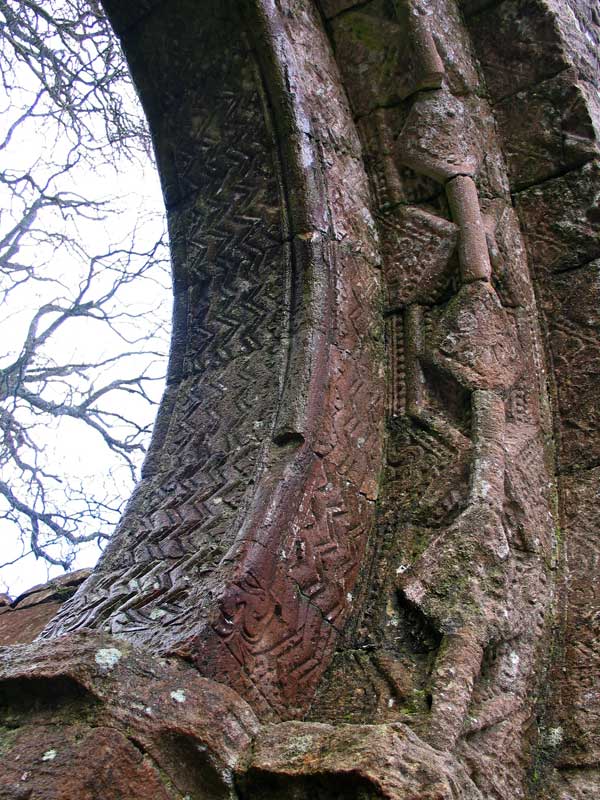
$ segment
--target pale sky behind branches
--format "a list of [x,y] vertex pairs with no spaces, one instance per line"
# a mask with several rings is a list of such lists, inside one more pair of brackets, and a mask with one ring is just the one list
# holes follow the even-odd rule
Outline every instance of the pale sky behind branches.
[[[28,280],[11,290],[0,317],[0,369],[18,355],[33,314],[42,305],[59,297],[70,299],[89,269],[90,258],[118,250],[118,254],[103,260],[95,280],[98,291],[107,290],[113,277],[109,265],[119,265],[131,250],[138,253],[128,264],[133,271],[141,266],[164,230],[164,209],[156,169],[141,147],[136,159],[114,152],[112,164],[103,157],[82,160],[66,174],[52,179],[51,189],[105,203],[88,218],[79,214],[60,214],[53,208],[39,215],[36,227],[63,233],[79,244],[59,244],[34,237],[18,251],[19,262],[35,263],[39,280]],[[80,363],[110,359],[124,349],[148,353],[129,357],[122,364],[113,360],[99,370],[104,381],[136,375],[145,370],[151,379],[143,387],[155,403],[161,398],[170,330],[171,298],[168,258],[164,245],[157,253],[157,265],[119,290],[119,306],[118,334],[102,322],[84,318],[69,320],[52,339],[52,358],[61,362]],[[70,491],[74,514],[91,494],[105,504],[101,514],[108,529],[118,521],[118,510],[130,496],[134,483],[129,467],[105,446],[100,435],[77,419],[36,417],[30,420],[44,449],[43,458],[58,478],[52,483],[53,502],[60,504],[65,487]],[[0,170],[18,174],[36,169],[36,181],[46,180],[72,155],[72,143],[47,119],[29,119],[18,126],[9,144],[0,154]],[[0,565],[15,560],[16,564],[0,569],[0,591],[8,591],[13,597],[37,583],[42,583],[64,570],[28,553],[29,543],[14,522],[0,518]],[[18,66],[14,81],[23,89],[0,101],[0,140],[19,115],[19,105],[24,109],[31,105],[35,89],[26,68]],[[137,396],[119,392],[111,401],[110,410],[130,416],[141,426],[150,425],[157,410]],[[22,207],[0,182],[0,237],[22,215]],[[91,542],[81,548],[70,569],[93,566],[100,552],[96,543]],[[54,402],[61,403],[60,383],[50,388]],[[138,100],[130,89],[126,104],[133,109]],[[139,471],[142,453],[131,454]],[[12,477],[8,469],[1,476],[8,484]],[[85,520],[86,532],[90,532],[90,520]],[[104,132],[98,128],[99,141]]]

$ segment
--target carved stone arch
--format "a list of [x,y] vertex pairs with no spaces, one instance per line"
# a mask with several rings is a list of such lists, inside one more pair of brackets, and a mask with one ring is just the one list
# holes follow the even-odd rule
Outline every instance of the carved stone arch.
[[[587,798],[598,792],[598,699],[600,597],[586,567],[597,559],[593,517],[600,447],[596,355],[598,351],[598,102],[598,14],[588,0],[462,0],[245,0],[103,1],[129,60],[152,131],[168,214],[174,277],[174,329],[168,382],[141,480],[101,564],[48,626],[39,644],[9,654],[6,680],[65,681],[85,693],[85,734],[131,763],[130,798],[141,796],[145,771],[167,797],[258,797]],[[42,771],[38,796],[52,795]],[[77,730],[65,746],[76,752]]]

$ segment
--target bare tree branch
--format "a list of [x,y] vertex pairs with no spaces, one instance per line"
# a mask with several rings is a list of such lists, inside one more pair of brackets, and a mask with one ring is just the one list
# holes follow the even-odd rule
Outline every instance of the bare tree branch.
[[[22,542],[20,555],[7,557],[0,570],[32,556],[66,570],[84,544],[105,542],[129,493],[149,436],[158,391],[162,385],[167,337],[168,260],[163,219],[129,211],[130,224],[119,234],[123,216],[132,202],[114,195],[113,184],[125,165],[149,163],[150,139],[118,44],[97,0],[0,0],[0,79],[8,101],[0,116],[0,296],[5,311],[0,330],[5,345],[0,356],[0,536],[18,538]],[[101,476],[82,486],[77,467],[69,468],[56,440],[69,443],[81,440],[81,449],[73,458],[87,460],[92,449],[104,467]]]

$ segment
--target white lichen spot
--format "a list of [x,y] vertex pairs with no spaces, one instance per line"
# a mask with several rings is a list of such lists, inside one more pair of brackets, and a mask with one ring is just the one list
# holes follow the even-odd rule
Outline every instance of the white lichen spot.
[[394,706],[395,702],[394,698],[390,697],[388,700],[387,705],[390,709]]
[[223,503],[223,499],[220,497],[214,497],[212,500],[213,504],[215,505],[219,505]]
[[398,575],[402,574],[408,569],[410,565],[408,564],[401,564],[397,567],[396,572],[397,576]]
[[309,735],[301,735],[294,739],[289,740],[288,747],[293,755],[301,755],[310,751],[313,746],[313,737]]
[[375,225],[373,218],[369,210],[365,207],[363,207],[360,212],[363,219],[368,226],[374,227]]
[[483,499],[487,498],[490,494],[492,486],[486,481],[482,480],[480,484],[480,495]]
[[160,608],[154,608],[150,613],[150,618],[154,620],[160,619],[161,618],[165,616],[167,612]]
[[405,588],[404,592],[405,596],[409,601],[415,605],[419,605],[425,595],[425,588],[421,582],[416,580]]
[[57,751],[54,749],[50,749],[43,754],[42,759],[44,761],[51,761],[55,759],[57,755]]
[[348,592],[346,596],[347,601],[350,603],[352,603],[353,599],[353,597],[352,593]]
[[151,717],[153,715],[153,711],[151,707],[146,707],[144,710],[144,711],[146,715]]
[[562,743],[563,739],[563,731],[562,727],[558,726],[558,727],[548,729],[545,738],[548,745],[552,747],[558,747]]
[[102,648],[95,653],[95,662],[101,667],[107,669],[112,669],[122,657],[122,652],[116,648]]
[[173,700],[178,703],[182,703],[186,702],[186,695],[184,689],[178,689],[171,692],[170,695]]

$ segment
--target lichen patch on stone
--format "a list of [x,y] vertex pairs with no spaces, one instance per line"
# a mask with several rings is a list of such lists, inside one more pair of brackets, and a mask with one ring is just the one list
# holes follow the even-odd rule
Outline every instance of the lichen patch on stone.
[[184,703],[186,700],[186,695],[183,689],[177,689],[170,693],[171,698],[176,702],[180,703]]
[[122,652],[116,648],[102,648],[97,651],[95,655],[95,662],[101,667],[107,669],[112,669],[122,657]]

